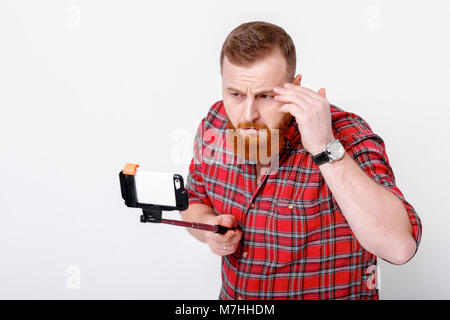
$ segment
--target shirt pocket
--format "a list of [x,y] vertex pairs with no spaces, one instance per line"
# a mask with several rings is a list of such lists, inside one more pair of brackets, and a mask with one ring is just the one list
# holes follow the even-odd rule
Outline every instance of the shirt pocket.
[[321,223],[320,212],[320,199],[308,200],[290,200],[278,199],[273,206],[273,213],[275,229],[274,240],[277,253],[277,261],[282,264],[288,263],[303,258],[305,258],[308,246],[315,245],[320,242],[320,227]]

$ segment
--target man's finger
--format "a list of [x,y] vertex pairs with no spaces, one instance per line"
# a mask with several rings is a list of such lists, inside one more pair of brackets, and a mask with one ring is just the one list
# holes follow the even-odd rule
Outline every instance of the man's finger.
[[287,83],[281,88],[285,90],[281,92],[283,92],[290,91],[295,93],[299,93],[307,96],[314,100],[320,100],[323,98],[318,93],[313,90],[312,89],[300,86],[296,86],[292,84],[288,83]]
[[236,243],[240,241],[242,236],[242,232],[238,231],[235,231],[233,235],[231,237],[229,241],[232,244]]
[[218,224],[219,224],[225,227],[233,229],[237,227],[237,221],[235,217],[231,215],[222,215],[218,216]]
[[229,230],[223,235],[223,239],[225,243],[226,241],[227,243],[231,241],[231,240],[234,236],[236,232],[235,230]]
[[326,90],[325,88],[321,88],[320,90],[319,88],[318,94],[322,96],[322,97],[326,99]]
[[296,120],[297,118],[297,122],[301,120],[298,120],[303,118],[303,112],[300,110],[302,109],[295,104],[289,103],[287,104],[285,104],[280,107],[280,111],[285,112],[289,112]]
[[317,94],[316,92],[311,93],[307,90],[304,90],[305,88],[297,86],[292,86],[286,87],[288,86],[285,86],[281,87],[275,87],[273,91],[277,94],[289,94],[300,95],[304,97],[305,99],[311,103],[313,103],[317,101],[323,98]]
[[288,103],[292,103],[296,105],[299,110],[303,112],[307,109],[309,108],[311,103],[304,97],[297,94],[281,94],[275,96],[274,99],[278,101]]
[[[278,95],[293,95],[302,97],[302,98],[310,104],[314,104],[318,102],[319,101],[317,98],[318,94],[316,92],[316,97],[314,97],[304,91],[301,91],[294,89],[283,88],[282,91],[279,92]],[[322,99],[320,96],[318,97],[321,99]]]

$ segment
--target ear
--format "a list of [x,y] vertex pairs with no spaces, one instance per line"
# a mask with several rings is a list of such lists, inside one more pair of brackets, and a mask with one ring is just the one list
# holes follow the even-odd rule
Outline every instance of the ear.
[[300,74],[296,75],[296,76],[293,81],[293,84],[300,86],[301,84],[302,75]]

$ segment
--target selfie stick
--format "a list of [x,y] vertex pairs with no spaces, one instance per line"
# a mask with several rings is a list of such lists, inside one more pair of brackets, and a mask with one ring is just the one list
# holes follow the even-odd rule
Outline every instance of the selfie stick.
[[176,201],[176,207],[163,205],[147,204],[138,202],[136,188],[135,179],[136,171],[139,166],[138,164],[127,163],[124,168],[119,174],[122,198],[125,200],[125,203],[128,207],[141,208],[143,213],[140,217],[140,222],[145,223],[149,222],[156,223],[161,223],[190,228],[200,230],[209,231],[221,234],[225,234],[230,229],[220,225],[214,225],[176,220],[166,219],[162,219],[162,211],[169,211],[178,210],[182,211],[188,209],[188,195],[184,187],[183,177],[177,173],[173,175],[174,186]]

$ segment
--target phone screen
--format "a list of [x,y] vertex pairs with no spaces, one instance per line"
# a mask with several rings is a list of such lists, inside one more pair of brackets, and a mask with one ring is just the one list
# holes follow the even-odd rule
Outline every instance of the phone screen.
[[173,174],[160,172],[146,171],[142,171],[138,168],[136,172],[135,179],[137,198],[139,203],[162,205],[172,206],[176,206],[176,200],[175,195]]

